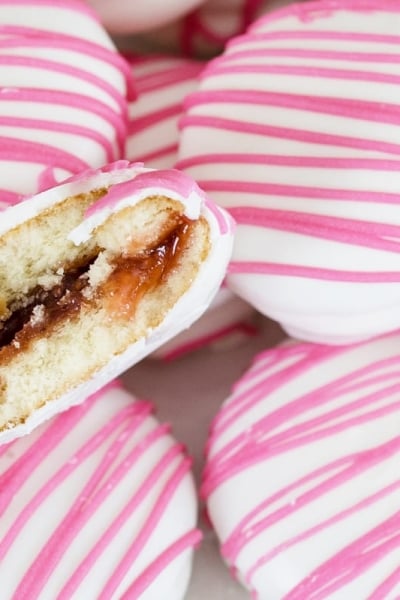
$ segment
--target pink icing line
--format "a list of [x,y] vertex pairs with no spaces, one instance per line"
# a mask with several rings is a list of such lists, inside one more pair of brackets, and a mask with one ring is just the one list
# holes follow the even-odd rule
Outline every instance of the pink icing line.
[[229,63],[244,58],[267,58],[271,57],[308,58],[322,59],[343,61],[373,63],[385,63],[397,65],[399,61],[400,55],[395,53],[381,52],[364,52],[354,51],[332,50],[292,48],[265,48],[243,49],[239,46],[240,49],[236,50],[232,49],[221,57],[213,59],[213,66],[220,65],[229,65]]
[[11,126],[9,127],[40,129],[52,132],[60,132],[83,137],[93,140],[103,148],[107,158],[107,162],[113,160],[115,152],[111,143],[103,134],[87,127],[66,123],[41,119],[35,119],[29,118],[0,116],[0,126]]
[[2,66],[21,67],[32,70],[32,78],[34,75],[33,70],[45,70],[50,72],[63,74],[76,80],[75,84],[79,89],[79,81],[81,80],[94,86],[109,96],[115,103],[121,113],[126,110],[126,105],[125,98],[117,91],[113,85],[109,84],[106,80],[83,69],[63,63],[41,58],[31,57],[25,57],[9,55],[0,55],[0,70]]
[[55,176],[54,167],[46,167],[40,174],[38,180],[38,188],[39,192],[41,192],[56,186],[58,182]]
[[237,333],[247,337],[255,336],[258,332],[255,327],[248,323],[242,322],[238,322],[219,329],[207,335],[201,336],[182,344],[163,355],[163,360],[168,361],[172,361],[186,354],[197,350],[213,343],[219,341]]
[[157,576],[173,562],[176,558],[189,549],[197,547],[200,543],[203,536],[199,530],[194,529],[177,540],[168,548],[161,553],[141,574],[122,596],[120,600],[133,600],[141,597],[145,590],[156,580]]
[[287,166],[300,168],[331,169],[351,170],[382,171],[391,171],[398,172],[400,169],[400,160],[383,158],[348,158],[308,156],[293,156],[266,154],[248,153],[241,153],[239,152],[234,154],[230,153],[208,154],[197,155],[187,158],[179,160],[179,167],[184,170],[194,167],[211,164],[239,164],[237,165],[249,164],[281,166]]
[[176,170],[171,169],[169,170],[157,170],[139,173],[132,179],[128,181],[113,185],[105,196],[89,207],[84,216],[88,217],[102,210],[114,208],[117,203],[127,197],[136,195],[148,189],[156,187],[166,191],[176,192],[184,198],[188,198],[194,191],[199,198],[204,198],[204,194],[192,179]]
[[31,163],[38,163],[44,161],[45,164],[50,165],[74,172],[87,168],[88,165],[74,155],[68,152],[46,144],[11,138],[0,136],[0,160],[13,160]]
[[231,40],[226,44],[229,51],[249,39],[256,42],[292,39],[301,40],[305,39],[310,40],[327,40],[357,42],[365,42],[377,44],[377,51],[379,48],[379,44],[393,44],[396,48],[400,41],[400,36],[389,34],[381,34],[373,32],[359,32],[353,31],[349,32],[336,30],[313,29],[315,30],[293,29],[289,29],[273,31],[263,31],[252,27],[247,34]]
[[[49,104],[71,107],[75,109],[96,115],[110,124],[114,128],[119,151],[122,151],[125,142],[126,128],[126,117],[118,114],[105,104],[87,96],[69,92],[57,92],[49,90],[42,91],[42,90],[24,88],[20,90],[8,89],[0,89],[0,103],[3,101],[38,103]],[[45,105],[42,110],[47,110]]]
[[321,79],[337,79],[343,81],[349,80],[354,81],[360,81],[398,85],[400,81],[400,77],[396,75],[364,70],[331,68],[312,66],[278,65],[248,65],[235,65],[219,66],[214,63],[212,69],[208,69],[207,73],[201,77],[220,76],[226,74],[239,74],[244,77],[247,74],[279,75],[311,77],[309,78],[317,77]]
[[133,135],[148,128],[153,126],[162,121],[176,117],[180,115],[182,111],[182,107],[180,103],[168,106],[166,106],[156,111],[151,112],[141,117],[135,118],[130,121],[128,127],[128,134]]
[[378,586],[370,596],[370,600],[385,600],[388,596],[390,591],[393,589],[400,579],[400,567],[394,571],[382,584]]
[[298,265],[282,264],[269,262],[241,261],[231,261],[228,268],[228,275],[242,274],[255,275],[259,274],[296,277],[310,279],[318,279],[328,281],[355,282],[360,283],[395,283],[400,282],[400,272],[390,271],[384,271],[380,272],[374,271],[367,272],[361,271],[333,269],[328,269]]
[[233,218],[242,225],[250,225],[275,230],[285,231],[316,238],[335,241],[344,244],[371,248],[388,252],[400,252],[400,240],[388,238],[398,238],[400,233],[400,227],[395,225],[337,217],[320,215],[315,215],[311,213],[258,208],[254,207],[233,207],[228,210]]
[[382,203],[393,204],[397,205],[399,201],[399,194],[397,193],[355,190],[301,186],[294,186],[282,184],[272,184],[260,182],[246,181],[210,180],[199,179],[203,189],[207,191],[220,192],[242,192],[253,193],[263,195],[274,195],[292,197],[296,197],[312,199],[348,201]]
[[169,164],[173,164],[178,150],[178,143],[176,142],[157,149],[153,151],[143,154],[135,153],[135,159],[144,163],[144,164],[148,164],[156,160],[170,155],[171,159],[169,160]]
[[[181,118],[179,125],[181,129],[191,127],[197,127],[239,132],[247,134],[255,134],[261,136],[286,139],[321,145],[328,145],[374,151],[383,152],[396,155],[400,154],[400,144],[389,143],[378,140],[372,140],[332,134],[315,132],[307,130],[286,128],[263,124],[237,121],[230,119],[189,114]],[[176,168],[180,168],[179,160]],[[386,123],[386,118],[381,120]]]
[[[162,71],[152,72],[140,75],[141,74],[136,74],[136,84],[139,94],[149,93],[149,92],[158,90],[188,81],[196,79],[203,68],[203,63],[189,62],[188,63],[180,64],[167,69],[164,66]],[[134,67],[136,63],[132,62],[132,66]]]
[[[4,203],[7,205],[14,205],[21,201],[21,195],[14,192],[12,192],[8,190],[0,189],[0,203]],[[0,205],[0,209],[1,211],[1,207]]]
[[[234,103],[245,104],[268,105],[337,116],[380,123],[398,124],[400,110],[400,106],[392,103],[385,102],[379,103],[362,99],[356,100],[323,96],[309,96],[298,94],[286,94],[279,92],[275,92],[259,90],[231,90],[198,91],[188,95],[185,99],[185,108],[189,109],[203,104]],[[346,136],[332,136],[332,141],[338,139],[353,139]],[[235,123],[236,121],[222,118],[221,123]],[[257,124],[247,121],[249,127]],[[242,122],[237,120],[238,128]],[[303,130],[297,129],[292,129],[293,132]],[[196,115],[189,115],[193,119]],[[282,128],[283,131],[291,129]],[[218,122],[218,117],[213,118]],[[208,119],[212,120],[211,114]],[[368,143],[368,139],[363,141]]]

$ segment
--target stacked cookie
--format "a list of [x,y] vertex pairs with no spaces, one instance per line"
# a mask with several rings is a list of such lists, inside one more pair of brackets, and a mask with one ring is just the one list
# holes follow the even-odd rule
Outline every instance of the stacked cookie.
[[[65,0],[0,0],[0,297],[0,557],[2,600],[96,598],[107,600],[199,600],[192,589],[187,597],[193,554],[203,535],[197,525],[197,497],[205,504],[211,525],[229,570],[253,598],[264,600],[394,600],[400,596],[398,455],[400,448],[399,200],[398,153],[400,6],[396,0],[308,0],[275,10],[273,2],[174,3],[164,8],[142,3]],[[152,403],[139,400],[115,379],[148,356],[175,359],[183,405],[166,395],[165,415],[172,416],[174,401],[192,438],[214,411],[207,441],[198,494],[185,448],[152,415]],[[206,396],[195,423],[189,409],[194,387],[215,377],[208,361],[212,356],[216,372],[230,366],[214,407]],[[169,364],[146,360],[153,390],[163,390]],[[273,324],[281,326],[278,345],[260,352],[244,370],[244,358],[277,336],[268,333]],[[148,53],[166,43],[171,53]],[[200,595],[213,598],[213,590],[201,588]],[[155,45],[162,24],[169,28]],[[209,63],[200,57],[218,53]],[[239,334],[241,346],[229,345]],[[229,394],[230,378],[238,380]]]

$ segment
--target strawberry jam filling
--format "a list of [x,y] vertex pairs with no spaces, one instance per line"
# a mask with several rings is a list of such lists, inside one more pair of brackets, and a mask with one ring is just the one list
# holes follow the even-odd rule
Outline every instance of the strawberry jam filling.
[[167,278],[169,273],[178,266],[180,257],[187,244],[191,229],[191,222],[184,217],[180,217],[173,230],[154,246],[143,250],[134,256],[122,255],[112,261],[111,271],[106,280],[97,287],[93,293],[88,293],[89,283],[88,271],[95,258],[85,265],[71,270],[62,277],[59,283],[50,290],[39,287],[34,290],[22,308],[17,308],[0,327],[0,352],[13,354],[43,332],[48,332],[62,321],[78,315],[83,305],[89,306],[94,303],[101,303],[111,318],[130,320],[133,317],[138,303],[144,295],[163,283]]

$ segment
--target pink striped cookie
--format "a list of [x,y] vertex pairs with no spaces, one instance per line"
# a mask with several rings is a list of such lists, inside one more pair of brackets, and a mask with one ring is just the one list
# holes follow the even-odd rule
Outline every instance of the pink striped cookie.
[[120,57],[92,11],[78,0],[0,0],[0,206],[15,204],[23,195],[35,193],[89,167],[98,167],[122,156],[126,137],[127,115],[127,93],[132,96],[131,72],[124,60]]
[[236,386],[214,421],[208,444],[202,491],[207,500],[209,515],[221,542],[222,554],[234,573],[258,600],[367,600],[394,600],[400,597],[400,483],[398,466],[400,457],[400,332],[395,332],[358,345],[337,347],[299,343],[289,343],[260,354]]
[[152,408],[149,403],[136,400],[117,383],[113,383],[96,395],[89,397],[84,404],[48,422],[29,436],[0,447],[0,479],[1,483],[0,522],[0,555],[1,597],[5,600],[17,599],[63,600],[80,598],[104,600],[160,600],[182,600],[190,575],[193,550],[200,540],[200,533],[196,528],[197,504],[190,469],[191,464],[182,447],[171,437],[168,426],[159,424],[152,415]]
[[201,4],[204,0],[168,0],[168,2],[161,2],[157,0],[86,0],[98,13],[107,29],[113,33],[124,34],[150,30],[172,21],[189,12],[193,9]]
[[239,224],[228,283],[231,289],[253,304],[257,309],[280,322],[293,336],[313,341],[338,344],[362,340],[400,327],[399,208],[400,131],[398,125],[400,110],[400,6],[398,2],[375,0],[327,0],[293,5],[262,18],[251,27],[247,34],[232,41],[223,56],[212,61],[203,73],[200,88],[187,99],[182,126],[179,167],[192,175],[217,202],[228,208]]

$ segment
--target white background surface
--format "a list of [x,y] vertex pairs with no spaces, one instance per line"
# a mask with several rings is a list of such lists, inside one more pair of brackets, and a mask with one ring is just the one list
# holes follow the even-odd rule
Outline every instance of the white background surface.
[[[190,454],[194,459],[194,473],[198,483],[203,463],[203,451],[210,423],[224,399],[228,396],[231,386],[247,368],[256,353],[282,340],[283,334],[277,325],[261,317],[260,322],[260,333],[254,337],[213,348],[204,349],[168,363],[162,361],[147,359],[130,370],[123,378],[128,388],[138,397],[150,400],[156,405],[158,419],[172,423],[174,436],[186,445]],[[196,551],[192,580],[185,600],[249,600],[250,596],[241,586],[234,581],[219,555],[217,540],[202,516],[205,507],[200,506],[200,525],[204,532],[204,539],[200,549]]]

